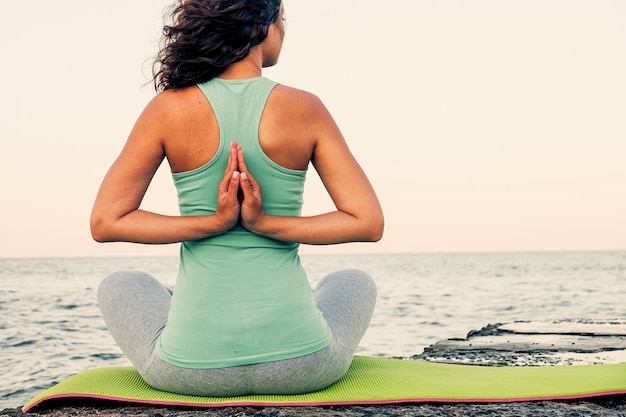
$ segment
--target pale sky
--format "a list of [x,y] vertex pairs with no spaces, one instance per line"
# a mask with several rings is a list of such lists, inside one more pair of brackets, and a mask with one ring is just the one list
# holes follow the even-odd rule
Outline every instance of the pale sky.
[[[302,253],[596,250],[626,250],[626,3],[622,0],[343,0],[285,0],[289,27],[280,64],[264,74],[272,79],[316,93],[330,109],[376,189],[386,214],[386,233],[381,243],[302,248]],[[150,81],[150,61],[156,50],[162,24],[162,9],[171,2],[162,0],[56,1],[36,0],[3,2],[0,41],[2,91],[0,95],[0,257],[18,257],[175,255],[179,247],[94,243],[88,229],[89,214],[99,183],[121,148],[139,113],[154,94]],[[177,215],[176,197],[167,168],[162,166],[142,208]],[[305,201],[305,215],[328,210],[331,206],[311,168]]]

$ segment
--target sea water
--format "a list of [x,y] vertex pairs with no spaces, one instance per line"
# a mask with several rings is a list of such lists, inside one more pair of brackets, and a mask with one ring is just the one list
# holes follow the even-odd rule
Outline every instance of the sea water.
[[[576,318],[626,318],[626,252],[568,253],[392,254],[370,255],[303,255],[302,261],[313,286],[327,273],[340,269],[358,267],[375,277],[379,289],[378,304],[369,329],[361,343],[358,354],[391,357],[408,357],[422,352],[425,347],[444,339],[465,337],[469,331],[489,324],[525,320]],[[96,288],[103,277],[117,270],[142,270],[151,273],[168,286],[175,286],[177,258],[0,259],[0,400],[0,409],[22,405],[40,392],[72,374],[95,367],[130,365],[107,332],[96,304]]]

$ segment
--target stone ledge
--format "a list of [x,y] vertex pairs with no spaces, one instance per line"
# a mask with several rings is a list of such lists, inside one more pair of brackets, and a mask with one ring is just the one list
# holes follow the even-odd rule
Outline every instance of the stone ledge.
[[[411,359],[437,362],[460,363],[491,366],[523,366],[554,365],[561,366],[594,363],[611,363],[626,362],[626,319],[609,320],[582,320],[524,321],[489,325],[478,331],[470,331],[466,339],[453,339],[441,341],[425,349],[422,354],[414,355]],[[615,396],[590,400],[476,404],[423,404],[372,406],[317,407],[241,407],[194,410],[146,406],[122,406],[111,403],[86,402],[69,406],[59,403],[57,407],[24,414],[17,408],[0,411],[0,416],[13,417],[45,416],[54,417],[87,416],[168,417],[265,417],[366,417],[381,416],[390,417],[499,416],[535,417],[539,416],[564,417],[582,416],[626,417],[626,396]]]

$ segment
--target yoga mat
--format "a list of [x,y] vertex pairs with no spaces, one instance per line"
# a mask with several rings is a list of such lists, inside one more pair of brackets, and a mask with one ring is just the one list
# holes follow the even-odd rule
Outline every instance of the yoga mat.
[[202,397],[174,394],[156,390],[147,385],[132,367],[114,367],[89,370],[71,377],[50,388],[24,405],[22,411],[26,412],[53,399],[100,399],[130,403],[206,408],[211,407],[246,406],[313,406],[336,405],[391,404],[427,402],[506,402],[573,399],[621,394],[626,394],[626,363],[571,366],[510,367],[493,367],[435,363],[371,357],[355,356],[348,372],[341,380],[327,388],[313,393],[294,395],[252,395],[236,397]]

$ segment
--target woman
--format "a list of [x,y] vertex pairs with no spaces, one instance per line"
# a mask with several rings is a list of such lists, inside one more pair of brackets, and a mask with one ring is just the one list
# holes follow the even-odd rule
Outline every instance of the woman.
[[[321,245],[381,239],[384,217],[371,185],[350,152],[340,132],[322,103],[309,93],[275,83],[262,76],[262,68],[277,64],[284,35],[283,10],[280,0],[180,0],[172,10],[172,24],[164,28],[164,45],[157,59],[155,82],[158,93],[140,116],[121,153],[105,177],[93,207],[91,228],[94,239],[100,242],[121,241],[151,244],[181,243],[179,275],[173,295],[154,278],[141,272],[119,272],[105,278],[98,291],[98,299],[106,324],[121,349],[149,384],[160,390],[193,395],[226,396],[249,394],[282,394],[311,392],[332,384],[344,375],[372,314],[376,297],[375,285],[368,275],[355,269],[328,274],[312,292],[300,263],[297,250],[300,243]],[[168,161],[179,196],[180,216],[166,216],[140,210],[140,203],[154,174],[165,157]],[[336,207],[333,212],[307,217],[300,216],[305,175],[309,162],[315,167]]]

